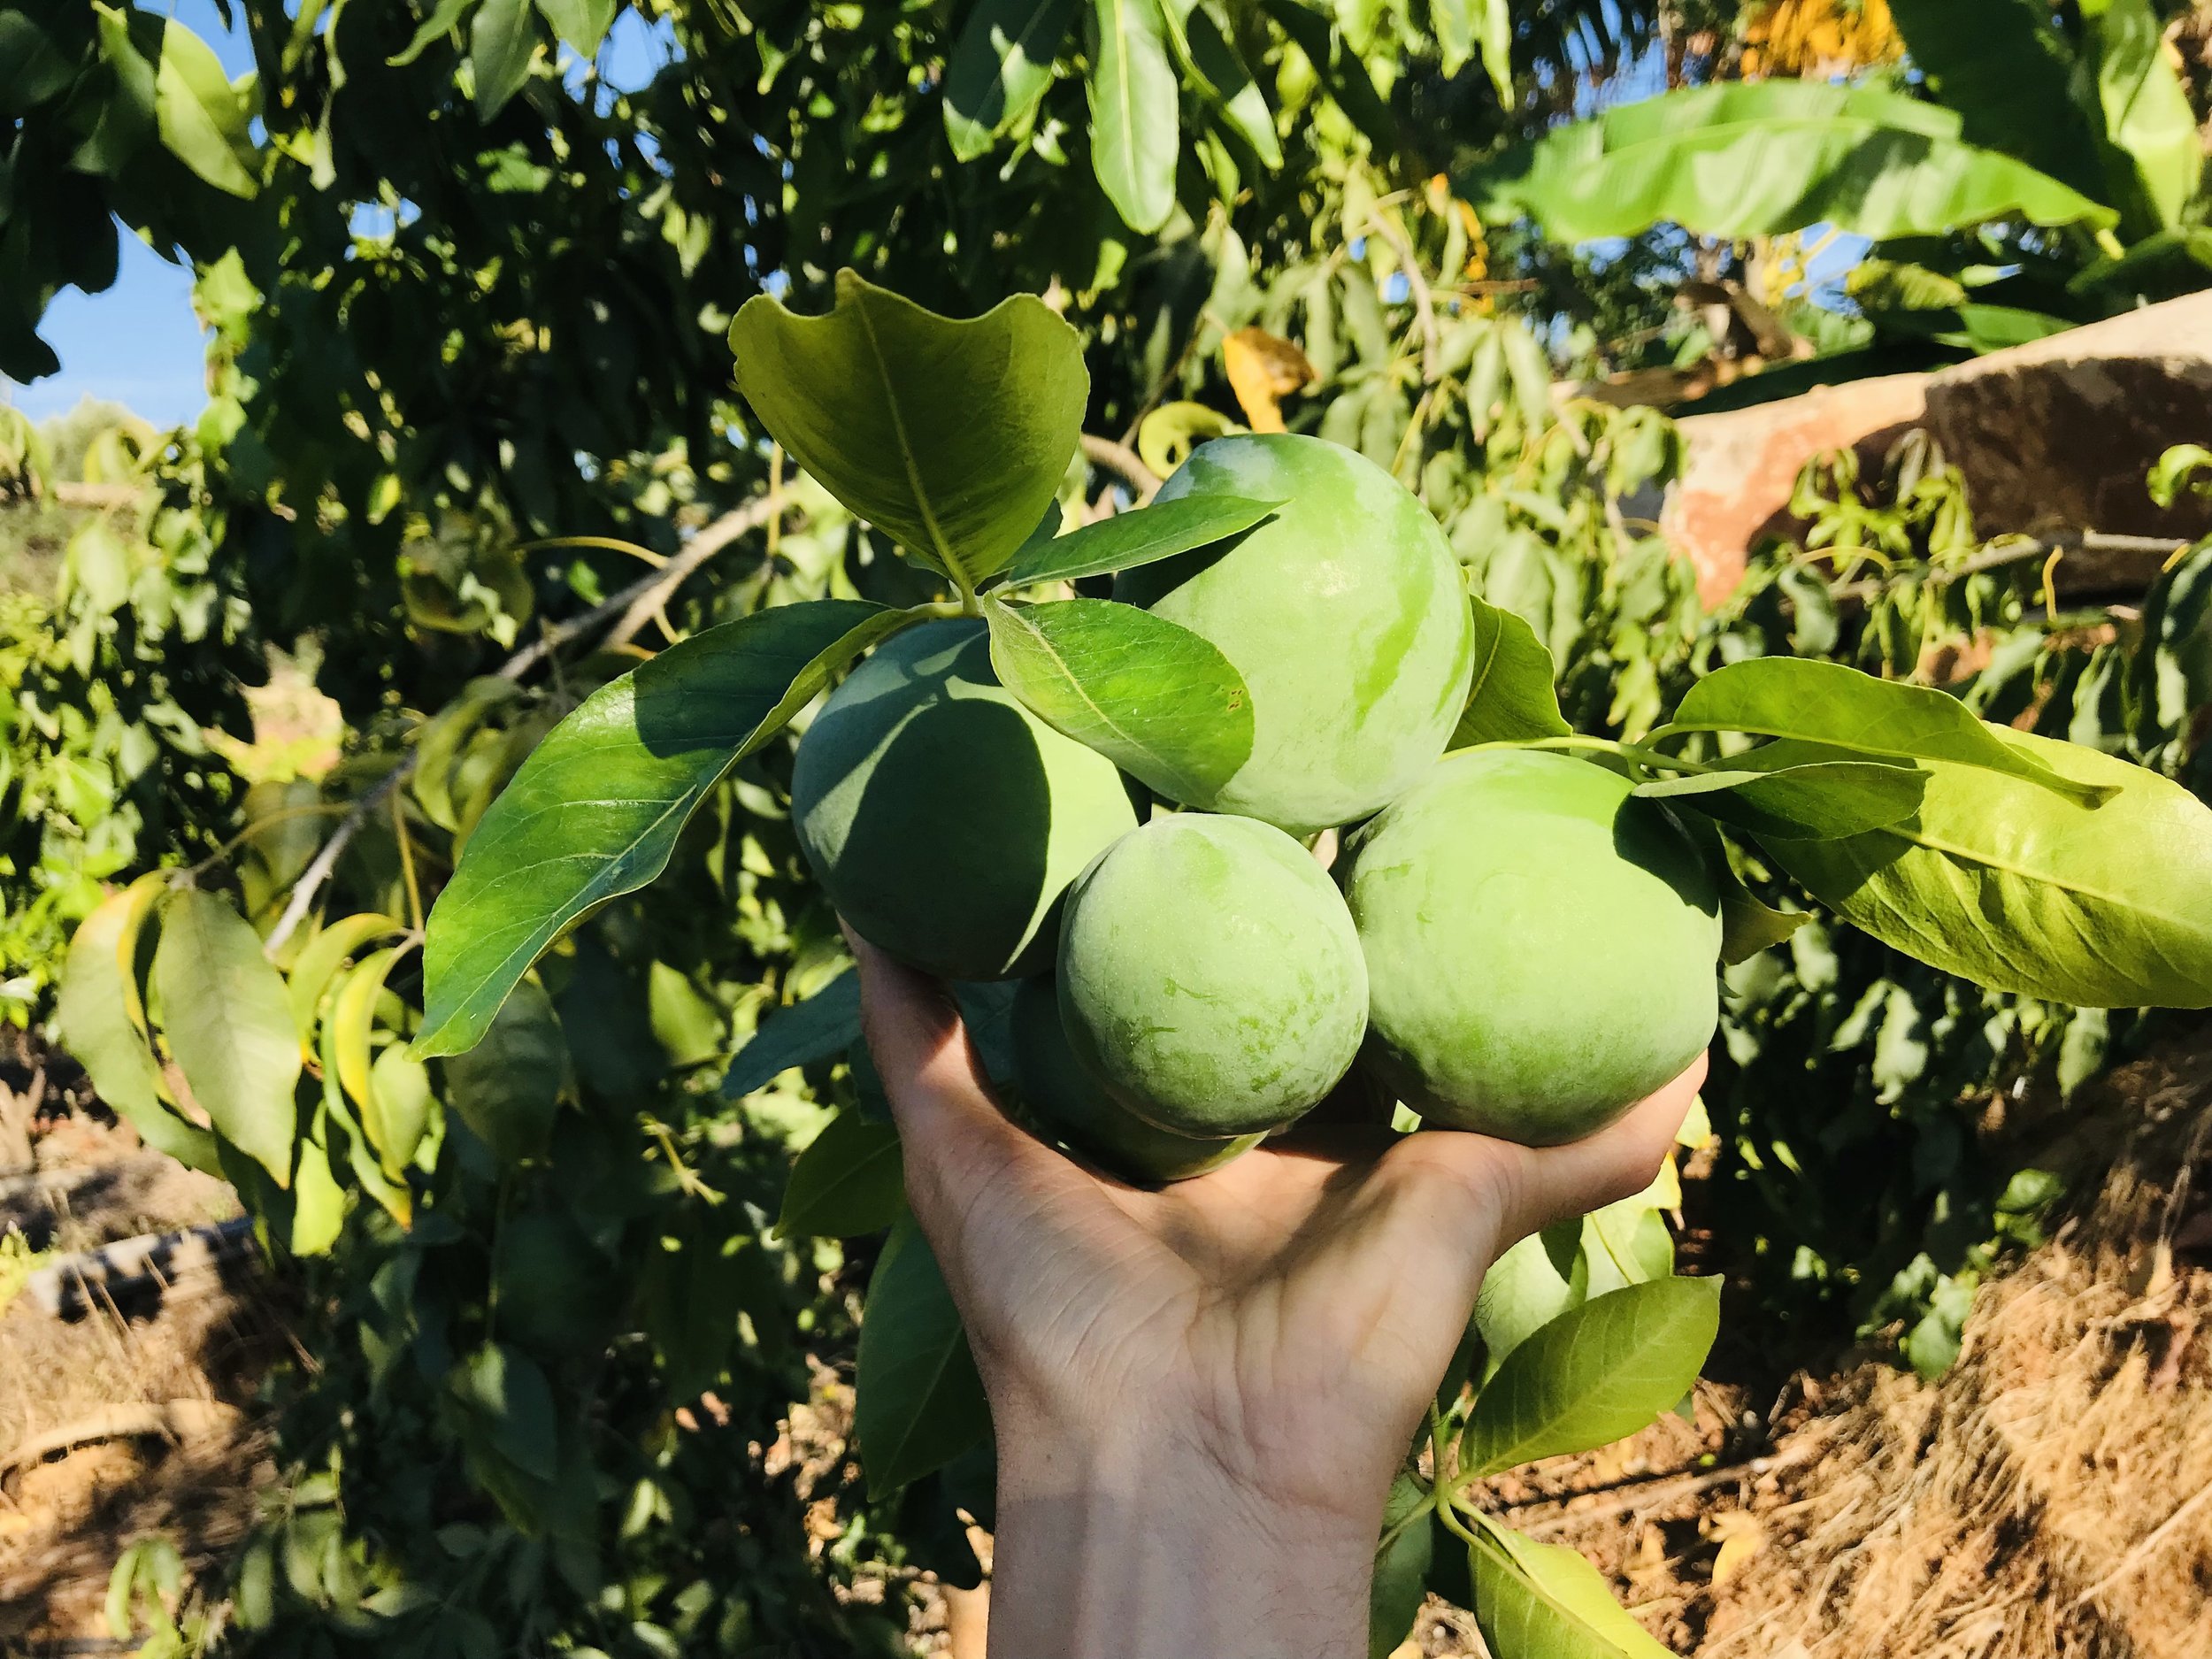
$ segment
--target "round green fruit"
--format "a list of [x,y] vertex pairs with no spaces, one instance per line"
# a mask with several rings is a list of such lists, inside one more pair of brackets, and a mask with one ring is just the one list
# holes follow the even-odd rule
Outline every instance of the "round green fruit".
[[1425,780],[1351,838],[1343,883],[1370,970],[1371,1023],[1362,1064],[1426,1120],[1534,1145],[1563,1144],[1593,1133],[1679,1073],[1710,1041],[1717,1021],[1718,898],[1715,879],[1693,842],[1655,803],[1633,796],[1628,780],[1587,761],[1539,750],[1471,750],[1447,757]]
[[833,905],[856,933],[899,959],[949,979],[990,980],[1020,976],[1049,965],[1056,908],[1070,882],[1098,852],[1134,826],[1135,815],[1113,764],[1037,720],[996,681],[982,622],[964,618],[922,623],[892,636],[828,698],[801,743],[793,777],[793,817],[803,851]]
[[1219,1139],[1267,1131],[1285,1125],[1322,1099],[1356,1056],[1366,1020],[1367,981],[1357,939],[1340,895],[1303,848],[1282,832],[1251,818],[1182,813],[1159,818],[1115,843],[1086,871],[1071,891],[1060,939],[1058,996],[1067,1039],[1078,1060],[1123,1104],[1148,1124],[1182,1135]]
[[1255,728],[1251,756],[1211,798],[1186,804],[1252,817],[1299,834],[1368,817],[1417,781],[1442,752],[1466,703],[1471,671],[1472,626],[1461,569],[1439,526],[1414,495],[1360,454],[1317,439],[1288,434],[1229,436],[1202,445],[1159,491],[1163,502],[1204,492],[1282,502],[1272,517],[1239,537],[1122,574],[1113,595],[1202,635],[1240,672],[1250,693]]
[[1022,1100],[1041,1124],[1102,1168],[1135,1185],[1156,1185],[1191,1178],[1223,1165],[1258,1143],[1263,1137],[1257,1133],[1226,1139],[1201,1139],[1155,1127],[1123,1107],[1077,1059],[1065,1034],[1054,978],[1041,976],[1024,981],[1016,993],[1010,1018],[1014,1076]]

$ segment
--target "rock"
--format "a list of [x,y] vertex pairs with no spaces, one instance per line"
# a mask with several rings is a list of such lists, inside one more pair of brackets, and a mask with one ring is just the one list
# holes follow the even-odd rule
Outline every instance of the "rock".
[[[2187,541],[2212,530],[2212,504],[2193,496],[2162,512],[2151,503],[2144,485],[2148,470],[2166,448],[2212,434],[2212,293],[2185,296],[1927,374],[1893,374],[1830,387],[1756,407],[1680,419],[1690,457],[1667,503],[1662,524],[1697,571],[1701,597],[1715,606],[1740,581],[1749,551],[1763,535],[1797,534],[1786,506],[1796,474],[1809,458],[1825,450],[1855,447],[1870,468],[1907,426],[1924,426],[1965,475],[1980,533],[2078,531]],[[2101,560],[2078,554],[2061,571],[2062,587],[2089,589],[2147,580],[2164,554],[2137,548]]]

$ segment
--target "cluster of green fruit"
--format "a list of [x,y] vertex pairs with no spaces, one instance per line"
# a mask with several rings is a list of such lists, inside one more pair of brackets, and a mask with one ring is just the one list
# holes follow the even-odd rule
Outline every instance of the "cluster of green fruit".
[[[1675,1075],[1709,1041],[1717,1019],[1718,889],[1698,849],[1658,803],[1632,796],[1628,778],[1578,757],[1514,746],[1446,751],[1469,696],[1476,636],[1460,565],[1417,498],[1356,453],[1302,435],[1236,435],[1202,445],[1159,493],[1163,503],[1206,491],[1282,503],[1244,534],[1120,575],[1112,593],[1208,640],[1239,671],[1250,694],[1255,737],[1248,758],[1212,795],[1164,810],[1102,756],[1043,724],[998,683],[983,623],[963,617],[912,626],[887,642],[826,701],[800,746],[793,803],[801,843],[830,898],[856,933],[897,958],[950,980],[1018,979],[1012,1038],[1021,1104],[1068,1146],[1129,1179],[1172,1180],[1214,1167],[1301,1117],[1341,1085],[1403,1103],[1427,1122],[1548,1145],[1585,1136]],[[1350,826],[1331,873],[1313,854],[1325,832]]]

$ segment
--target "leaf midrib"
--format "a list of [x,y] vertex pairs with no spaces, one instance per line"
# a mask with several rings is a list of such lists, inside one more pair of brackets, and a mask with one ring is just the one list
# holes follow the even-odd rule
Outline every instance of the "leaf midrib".
[[918,472],[915,452],[899,403],[897,388],[869,313],[869,303],[864,293],[854,306],[884,394],[885,406],[893,427],[909,485],[937,556],[964,594],[972,592],[977,580],[949,546]]

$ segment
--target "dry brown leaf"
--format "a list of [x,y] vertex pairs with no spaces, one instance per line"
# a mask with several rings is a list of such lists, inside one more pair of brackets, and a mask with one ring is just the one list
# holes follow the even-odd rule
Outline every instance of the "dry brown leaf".
[[1317,379],[1316,370],[1297,345],[1254,326],[1228,334],[1222,345],[1225,367],[1233,390],[1252,431],[1279,434],[1286,429],[1279,401]]
[[1707,1537],[1720,1540],[1720,1547],[1713,1563],[1711,1582],[1716,1586],[1723,1585],[1742,1570],[1760,1551],[1765,1541],[1765,1531],[1758,1518],[1748,1511],[1728,1511],[1713,1517],[1702,1528]]

